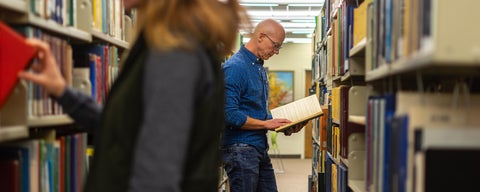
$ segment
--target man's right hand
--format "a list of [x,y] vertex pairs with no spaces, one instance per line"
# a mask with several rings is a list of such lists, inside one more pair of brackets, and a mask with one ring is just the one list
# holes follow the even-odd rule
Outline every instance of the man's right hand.
[[264,125],[267,130],[274,130],[279,127],[287,124],[291,123],[291,121],[287,119],[269,119],[271,120],[266,120]]

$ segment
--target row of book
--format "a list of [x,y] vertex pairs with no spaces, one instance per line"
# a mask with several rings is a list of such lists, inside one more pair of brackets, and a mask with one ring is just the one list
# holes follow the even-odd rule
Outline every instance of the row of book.
[[68,26],[76,26],[75,22],[76,20],[76,16],[75,14],[77,5],[75,0],[28,0],[30,7],[30,11],[37,16],[43,18],[47,20],[51,20],[61,25]]
[[115,0],[114,1],[110,0],[25,0],[26,5],[28,8],[26,17],[37,17],[50,22],[56,23],[60,26],[67,27],[71,27],[79,29],[89,33],[93,30],[102,33],[119,40],[129,40],[130,36],[130,29],[133,24],[133,16],[126,13],[123,1]]
[[[72,47],[67,40],[54,36],[43,31],[37,28],[25,26],[21,26],[16,28],[20,33],[29,38],[36,38],[44,41],[49,44],[53,54],[54,58],[59,66],[60,70],[66,81],[68,85],[72,85],[72,70],[73,66],[72,51],[73,53]],[[28,116],[34,116],[57,115],[63,114],[62,108],[55,102],[52,99],[46,92],[43,88],[36,84],[29,82],[27,85],[27,94],[28,96],[27,101],[28,111],[27,109]],[[38,60],[34,60],[33,65],[37,65]]]
[[[480,157],[480,143],[477,138],[480,137],[480,121],[477,117],[480,113],[480,96],[469,94],[466,84],[463,93],[459,93],[458,89],[452,93],[424,93],[400,91],[395,94],[387,94],[379,96],[372,95],[366,99],[353,101],[352,97],[338,98],[341,103],[363,103],[366,107],[366,123],[365,127],[356,123],[341,120],[338,125],[327,120],[326,133],[326,154],[333,164],[347,166],[342,164],[344,160],[350,163],[347,168],[353,172],[347,178],[363,181],[366,191],[432,191],[443,189],[438,186],[438,182],[447,181],[443,176],[436,175],[435,167],[446,164],[450,161],[462,161],[456,158],[447,158],[442,153],[451,154],[455,153],[470,158],[465,165],[469,167],[469,170],[445,169],[453,174],[457,173],[458,177],[465,181],[471,180],[477,173],[471,169],[477,170],[479,166],[471,161]],[[334,169],[329,169],[328,158],[324,163],[322,157],[322,151],[319,146],[316,150],[313,160],[314,174],[324,174],[326,186],[334,179]],[[340,86],[334,89],[352,94],[359,91],[359,87]],[[315,136],[320,144],[325,140],[321,137],[323,127],[317,122],[317,131],[321,134]],[[358,113],[348,107],[340,106],[342,112],[340,119],[351,110],[354,114]],[[473,187],[473,182],[459,186],[464,190]],[[365,98],[364,94],[356,94],[356,97]],[[332,114],[326,113],[328,118],[332,119]],[[326,167],[326,171],[322,173],[322,167]],[[369,89],[364,86],[360,89]],[[340,187],[346,187],[343,183]],[[437,158],[441,156],[445,158]]]
[[[432,158],[425,162],[425,158],[430,152],[439,153],[443,152],[457,153],[474,158],[480,157],[480,143],[478,139],[480,131],[480,122],[477,117],[480,113],[480,97],[471,94],[468,100],[455,98],[453,93],[430,93],[398,92],[394,95],[390,94],[382,96],[371,96],[368,102],[368,109],[366,131],[366,172],[365,179],[367,191],[434,191],[431,189],[446,189],[437,187],[439,181],[447,181],[440,176],[436,176],[430,166],[436,166],[443,163],[447,168],[449,162],[441,158]],[[469,180],[469,176],[478,174],[468,170],[459,169],[454,171],[456,176]],[[479,166],[471,163],[462,165],[478,171]],[[460,185],[461,189],[469,187],[473,184],[468,183]],[[456,106],[452,105],[452,102],[463,103]],[[427,184],[426,180],[434,181]],[[430,175],[431,179],[425,176]]]
[[2,191],[10,192],[81,192],[84,184],[88,166],[86,151],[87,147],[87,137],[85,133],[81,133],[59,137],[55,137],[55,131],[49,131],[38,137],[28,140],[0,144],[0,166],[2,171],[0,171],[0,186],[2,186]]
[[[65,39],[57,36],[54,36],[40,29],[28,26],[16,27],[16,30],[28,37],[38,38],[48,43],[52,51],[52,53],[68,85],[74,88],[83,89],[96,100],[98,104],[102,104],[108,95],[108,91],[119,72],[119,57],[118,48],[114,46],[98,44],[92,45],[73,45]],[[28,96],[27,101],[28,111],[28,116],[38,117],[43,116],[60,115],[64,113],[62,109],[39,85],[29,82],[27,84]],[[34,61],[34,65],[39,61]],[[77,82],[87,82],[84,84]]]
[[350,70],[350,49],[366,40],[366,31],[367,27],[366,22],[366,16],[367,6],[372,0],[360,1],[333,1],[329,2],[327,0],[326,5],[322,10],[321,15],[317,20],[321,20],[321,22],[317,22],[317,27],[315,31],[316,38],[320,37],[322,38],[314,41],[317,46],[314,48],[313,65],[312,69],[315,73],[315,78],[319,79],[323,77],[330,77],[341,76]]
[[76,46],[74,49],[75,53],[74,53],[73,57],[76,62],[76,65],[73,74],[75,74],[75,78],[81,80],[82,78],[89,77],[90,93],[95,100],[96,100],[99,105],[103,104],[107,97],[111,86],[113,82],[117,77],[119,72],[119,57],[118,48],[114,46],[109,45],[95,44],[96,45],[80,46]]
[[325,191],[338,192],[345,192],[349,191],[349,189],[347,183],[348,182],[347,177],[348,172],[347,168],[344,164],[335,162],[332,156],[328,155],[327,156],[325,164],[326,168],[325,177]]
[[442,63],[449,63],[455,66],[466,65],[474,65],[479,62],[475,59],[479,56],[475,51],[480,42],[475,35],[480,29],[474,26],[469,24],[476,15],[458,14],[455,10],[462,10],[461,12],[471,12],[477,14],[474,7],[479,6],[479,2],[470,0],[450,1],[414,0],[376,0],[375,3],[370,5],[367,17],[367,45],[371,50],[366,54],[367,62],[367,69],[371,70],[386,65],[398,63],[402,64],[409,60],[417,58],[428,58],[435,62]]
[[93,22],[93,29],[110,35],[119,39],[126,39],[124,33],[125,19],[130,20],[132,19],[124,14],[124,5],[123,1],[99,0],[91,0],[93,17],[92,16]]

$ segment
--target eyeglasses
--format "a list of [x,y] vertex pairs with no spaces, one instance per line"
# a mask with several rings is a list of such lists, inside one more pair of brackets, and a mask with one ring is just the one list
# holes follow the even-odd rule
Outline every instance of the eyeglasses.
[[266,34],[262,33],[264,35],[271,41],[274,46],[274,48],[278,51],[282,48],[281,44],[274,41]]

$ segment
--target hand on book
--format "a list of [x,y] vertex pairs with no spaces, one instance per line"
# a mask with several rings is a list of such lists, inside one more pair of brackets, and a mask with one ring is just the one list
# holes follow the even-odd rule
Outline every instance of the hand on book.
[[308,122],[309,121],[305,121],[292,127],[284,131],[284,135],[289,136],[293,134],[291,133],[296,133],[300,131],[303,127],[305,127]]
[[279,127],[287,124],[291,123],[291,121],[287,119],[283,119],[279,118],[277,119],[272,119],[266,120],[264,125],[266,129],[270,130],[274,130]]
[[18,75],[20,78],[28,80],[40,85],[50,94],[55,97],[59,97],[62,96],[66,88],[66,84],[65,80],[62,75],[56,61],[52,54],[51,50],[48,44],[44,42],[37,39],[27,39],[26,43],[38,49],[38,52],[36,56],[38,60],[38,63],[34,63],[30,68],[35,72],[27,71],[21,71]]

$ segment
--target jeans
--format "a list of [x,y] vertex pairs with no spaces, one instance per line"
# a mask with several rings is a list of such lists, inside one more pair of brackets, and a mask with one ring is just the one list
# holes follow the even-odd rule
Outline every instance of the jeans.
[[222,149],[223,153],[223,166],[227,173],[229,179],[230,189],[231,192],[277,192],[276,182],[274,172],[270,158],[267,152],[267,150],[260,152],[250,145],[246,144],[232,144],[234,145],[227,146]]

